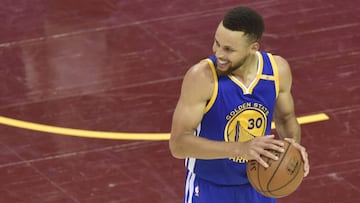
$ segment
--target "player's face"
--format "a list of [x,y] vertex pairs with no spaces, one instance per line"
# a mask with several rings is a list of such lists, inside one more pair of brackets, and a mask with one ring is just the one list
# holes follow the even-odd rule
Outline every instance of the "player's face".
[[257,50],[257,45],[254,49],[254,43],[250,43],[247,36],[244,35],[244,32],[237,31],[233,31],[226,29],[221,22],[216,31],[214,43],[213,47],[213,51],[217,59],[217,69],[220,74],[229,74],[236,70],[245,64],[250,55],[255,53]]

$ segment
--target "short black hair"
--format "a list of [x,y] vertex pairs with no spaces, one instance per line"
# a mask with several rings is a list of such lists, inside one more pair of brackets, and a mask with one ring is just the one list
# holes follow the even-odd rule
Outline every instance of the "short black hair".
[[261,15],[260,15],[254,10],[248,7],[237,7],[228,11],[223,18],[222,22],[224,27],[230,30],[235,31],[240,31],[244,32],[244,34],[248,36],[251,41],[259,41],[261,38],[265,28],[263,19]]

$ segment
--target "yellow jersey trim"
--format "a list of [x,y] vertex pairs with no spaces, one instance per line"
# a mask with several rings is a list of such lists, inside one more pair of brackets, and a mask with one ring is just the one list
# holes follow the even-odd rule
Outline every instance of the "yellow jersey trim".
[[265,80],[269,80],[274,81],[275,80],[274,76],[270,75],[264,75],[266,74],[262,75],[261,74],[261,79]]
[[241,88],[244,94],[248,94],[248,90],[244,84],[243,86],[243,83],[239,81],[236,77],[232,75],[228,75],[229,78]]
[[278,67],[276,61],[275,63],[275,59],[274,59],[272,54],[268,53],[267,54],[270,60],[273,70],[274,79],[275,83],[276,94],[276,98],[278,97],[279,93],[279,80]]
[[207,61],[210,66],[214,81],[214,87],[212,95],[210,99],[205,108],[205,113],[209,111],[213,105],[217,97],[218,91],[218,78],[215,66],[212,61],[211,59],[205,59],[202,61]]
[[253,90],[256,86],[262,77],[263,69],[263,59],[262,55],[258,52],[256,52],[256,53],[258,57],[258,65],[257,74],[254,80],[250,83],[249,87],[247,87],[240,81],[234,76],[232,75],[227,76],[234,82],[243,90],[244,94],[252,94]]

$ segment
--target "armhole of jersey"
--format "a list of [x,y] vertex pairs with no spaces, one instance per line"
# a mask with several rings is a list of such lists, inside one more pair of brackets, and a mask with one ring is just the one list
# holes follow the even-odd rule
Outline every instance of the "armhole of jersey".
[[278,97],[279,93],[279,80],[278,67],[274,59],[272,54],[268,53],[267,54],[270,60],[272,66],[274,78],[276,93],[276,98]]
[[218,79],[215,66],[214,65],[211,59],[205,59],[202,61],[207,61],[210,66],[214,81],[214,87],[212,95],[210,99],[205,108],[205,113],[206,113],[210,110],[214,103],[216,99],[218,91]]

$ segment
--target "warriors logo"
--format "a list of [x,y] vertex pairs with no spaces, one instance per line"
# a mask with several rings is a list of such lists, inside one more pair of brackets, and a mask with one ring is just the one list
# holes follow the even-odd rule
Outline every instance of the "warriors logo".
[[[224,134],[224,138],[226,142],[245,142],[250,140],[258,136],[264,136],[267,124],[267,117],[266,117],[268,113],[267,109],[263,106],[258,104],[251,104],[247,103],[246,105],[240,105],[238,109],[235,109],[227,116],[228,122],[225,128]],[[248,161],[240,157],[229,158],[236,162],[244,163],[244,162]]]

